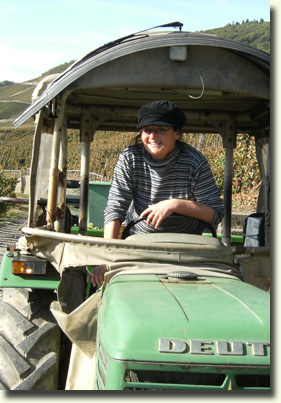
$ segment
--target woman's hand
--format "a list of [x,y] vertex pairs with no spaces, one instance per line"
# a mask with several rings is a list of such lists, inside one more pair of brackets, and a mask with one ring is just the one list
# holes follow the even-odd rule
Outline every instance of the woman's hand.
[[142,212],[141,216],[146,216],[147,214],[147,219],[146,221],[148,226],[151,223],[155,228],[156,230],[160,226],[162,221],[169,216],[175,211],[176,206],[175,199],[168,199],[149,206],[147,209]]
[[99,286],[101,286],[104,280],[104,275],[109,269],[106,264],[102,264],[95,267],[92,272],[88,275],[87,281],[89,281],[91,278],[91,281],[94,287]]
[[163,220],[172,214],[175,213],[198,219],[211,223],[213,219],[214,215],[214,210],[209,206],[200,202],[195,201],[191,200],[175,199],[168,199],[152,205],[149,205],[147,209],[142,212],[141,216],[147,216],[147,225],[151,224],[157,229],[160,225]]

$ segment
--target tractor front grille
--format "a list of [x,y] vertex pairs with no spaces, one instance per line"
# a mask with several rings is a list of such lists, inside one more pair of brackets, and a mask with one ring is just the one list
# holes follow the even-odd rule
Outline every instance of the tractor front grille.
[[103,347],[100,344],[97,353],[96,381],[95,388],[101,390],[190,390],[270,390],[270,366],[209,365],[201,364],[185,364],[158,362],[124,361],[110,358]]
[[205,368],[200,368],[193,366],[182,371],[178,371],[178,367],[175,371],[151,370],[127,370],[125,374],[126,390],[179,389],[201,390],[212,389],[223,389],[234,390],[241,389],[243,390],[270,389],[270,376],[267,370],[254,368],[225,368],[209,366]]

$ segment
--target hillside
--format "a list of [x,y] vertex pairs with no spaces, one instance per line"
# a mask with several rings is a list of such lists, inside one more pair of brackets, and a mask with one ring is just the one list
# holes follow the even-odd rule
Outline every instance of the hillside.
[[236,23],[229,24],[224,27],[210,30],[202,31],[201,32],[213,34],[222,37],[229,39],[235,40],[254,47],[265,52],[270,53],[270,22],[266,22],[262,20],[260,22],[256,21],[250,22],[247,20],[240,23],[236,22]]
[[[0,129],[13,128],[12,122],[30,105],[31,101],[31,97],[34,90],[39,81],[43,78],[48,75],[57,73],[61,73],[72,64],[73,64],[73,60],[69,62],[64,63],[49,70],[44,73],[39,77],[35,78],[32,80],[22,83],[15,83],[7,81],[0,83]],[[28,126],[34,122],[30,119],[28,123],[24,126]]]

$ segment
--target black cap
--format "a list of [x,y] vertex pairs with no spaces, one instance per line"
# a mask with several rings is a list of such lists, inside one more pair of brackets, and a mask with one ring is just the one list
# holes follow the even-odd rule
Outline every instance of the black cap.
[[140,129],[146,126],[150,126],[151,125],[156,126],[160,126],[175,127],[181,129],[184,125],[186,121],[186,117],[184,113],[173,103],[167,100],[159,100],[142,106],[139,111],[138,118],[138,124],[137,128]]

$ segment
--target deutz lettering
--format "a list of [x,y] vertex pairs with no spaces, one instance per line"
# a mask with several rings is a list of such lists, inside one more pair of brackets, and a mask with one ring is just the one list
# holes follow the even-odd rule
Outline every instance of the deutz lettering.
[[159,353],[175,353],[179,354],[184,353],[196,354],[213,355],[213,354],[224,355],[239,356],[248,354],[247,353],[246,345],[250,347],[250,350],[253,356],[266,356],[266,346],[269,346],[269,343],[263,342],[249,342],[245,343],[241,342],[214,341],[198,340],[190,340],[190,343],[184,342],[183,340],[173,339],[159,339]]

